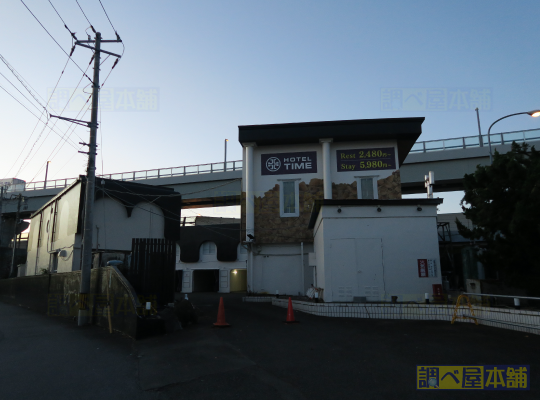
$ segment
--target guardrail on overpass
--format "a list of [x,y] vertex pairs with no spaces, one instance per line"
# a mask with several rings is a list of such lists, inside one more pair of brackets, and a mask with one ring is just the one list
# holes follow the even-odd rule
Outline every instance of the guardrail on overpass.
[[[475,136],[469,136],[458,138],[445,139],[419,142],[416,142],[409,153],[424,153],[434,151],[440,151],[456,149],[464,149],[488,146],[488,135],[482,135],[482,140],[480,140],[480,134]],[[532,130],[517,131],[491,134],[490,135],[491,146],[500,145],[506,145],[512,143],[513,141],[520,142],[524,142],[540,140],[540,129],[530,129]]]

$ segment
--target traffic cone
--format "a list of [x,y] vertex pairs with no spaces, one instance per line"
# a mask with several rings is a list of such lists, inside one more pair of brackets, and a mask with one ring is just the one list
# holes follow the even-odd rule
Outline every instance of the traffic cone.
[[297,323],[300,321],[296,321],[294,317],[294,311],[293,309],[291,297],[289,297],[288,305],[287,318],[285,322],[286,323]]
[[223,297],[220,297],[220,301],[218,311],[217,322],[213,324],[214,326],[219,327],[228,327],[231,325],[226,322],[225,317],[225,315]]

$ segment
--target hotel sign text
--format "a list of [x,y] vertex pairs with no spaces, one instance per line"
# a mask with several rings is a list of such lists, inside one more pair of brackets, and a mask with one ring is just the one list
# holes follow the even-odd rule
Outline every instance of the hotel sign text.
[[316,151],[312,151],[308,152],[281,153],[271,154],[261,154],[261,175],[280,175],[289,174],[312,173],[317,173],[317,155]]
[[388,148],[373,148],[349,150],[337,150],[337,172],[357,171],[396,169],[395,154],[395,149],[392,147]]

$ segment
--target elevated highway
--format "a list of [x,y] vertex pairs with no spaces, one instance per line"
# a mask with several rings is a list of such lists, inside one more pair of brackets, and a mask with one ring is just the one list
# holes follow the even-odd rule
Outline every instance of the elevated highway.
[[[416,142],[401,168],[402,192],[406,194],[424,194],[424,175],[434,170],[436,181],[434,192],[441,192],[463,190],[462,179],[464,175],[474,172],[477,165],[487,165],[489,161],[488,138],[484,135],[481,142],[479,136],[464,137],[432,141]],[[240,205],[242,170],[242,161],[231,161],[225,166],[223,162],[217,163],[139,171],[104,175],[105,178],[130,181],[146,184],[169,187],[182,194],[184,208],[189,208]],[[73,178],[42,182],[27,183],[25,192],[21,192],[27,199],[25,208],[22,212],[22,218],[26,218],[76,180]],[[540,129],[491,134],[492,149],[504,154],[510,150],[512,141],[525,142],[540,149]],[[4,201],[3,215],[8,218],[16,212],[16,201]],[[7,195],[15,195],[20,192],[13,192]]]

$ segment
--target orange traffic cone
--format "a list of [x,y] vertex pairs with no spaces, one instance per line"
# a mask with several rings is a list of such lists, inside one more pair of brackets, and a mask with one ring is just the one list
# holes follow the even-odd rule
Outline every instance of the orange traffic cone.
[[226,322],[225,317],[225,315],[223,297],[220,297],[219,309],[218,310],[217,322],[213,324],[214,326],[219,327],[228,327],[231,325]]
[[294,317],[294,311],[293,309],[291,297],[289,297],[288,305],[287,318],[285,322],[286,323],[297,323],[300,321],[296,321]]

